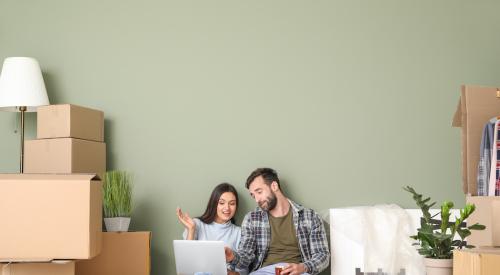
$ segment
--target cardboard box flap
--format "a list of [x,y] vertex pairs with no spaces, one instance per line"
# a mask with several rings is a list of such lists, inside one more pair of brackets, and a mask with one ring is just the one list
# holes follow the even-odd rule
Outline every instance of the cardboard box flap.
[[65,103],[67,104],[55,104],[55,106],[67,106],[71,108],[85,110],[87,110],[104,114],[104,112],[100,110],[92,108],[82,106],[73,104]]
[[456,110],[454,114],[452,123],[452,127],[461,127],[463,126],[462,119],[462,109],[461,98],[459,98],[458,104]]
[[493,246],[486,246],[484,247],[475,248],[469,249],[464,249],[463,251],[465,252],[479,254],[493,254],[500,255],[500,248]]
[[95,174],[28,174],[0,174],[0,180],[54,180],[52,181],[58,180],[62,180],[66,181],[70,180],[81,181],[95,181],[100,180],[99,176]]

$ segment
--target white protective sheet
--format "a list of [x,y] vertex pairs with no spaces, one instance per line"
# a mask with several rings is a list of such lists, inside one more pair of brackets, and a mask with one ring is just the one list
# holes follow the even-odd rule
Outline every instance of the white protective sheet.
[[[358,207],[330,209],[330,227],[332,260],[331,265],[332,275],[370,275],[374,274],[387,275],[425,275],[425,270],[423,263],[423,257],[418,254],[416,247],[412,246],[413,240],[408,236],[416,234],[420,219],[422,215],[420,209],[403,209],[396,205],[380,205],[376,206]],[[453,209],[450,220],[454,220],[453,215],[459,215],[458,210]],[[439,209],[431,209],[431,214],[438,213]]]

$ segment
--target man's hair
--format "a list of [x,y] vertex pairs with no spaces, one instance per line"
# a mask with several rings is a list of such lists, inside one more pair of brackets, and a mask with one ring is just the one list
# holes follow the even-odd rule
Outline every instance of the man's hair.
[[246,183],[246,187],[248,190],[250,185],[257,177],[262,176],[262,177],[267,185],[270,186],[273,181],[274,181],[278,184],[278,188],[281,189],[280,187],[280,183],[277,172],[271,168],[258,168],[252,172],[247,179]]

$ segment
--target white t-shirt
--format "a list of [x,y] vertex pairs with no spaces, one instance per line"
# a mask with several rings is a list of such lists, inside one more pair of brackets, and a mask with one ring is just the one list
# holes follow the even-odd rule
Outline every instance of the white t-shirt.
[[[204,240],[223,241],[225,245],[229,247],[233,250],[237,250],[240,241],[241,235],[241,229],[238,225],[233,224],[229,221],[223,224],[219,224],[215,222],[210,223],[212,224],[207,224],[196,218],[192,220],[195,222],[196,226],[194,237],[195,240]],[[183,238],[186,239],[187,235],[187,230],[185,229],[183,233]]]

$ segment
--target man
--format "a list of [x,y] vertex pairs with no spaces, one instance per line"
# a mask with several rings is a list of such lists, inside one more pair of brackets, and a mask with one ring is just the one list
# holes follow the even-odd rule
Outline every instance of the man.
[[317,213],[290,200],[285,196],[280,187],[280,182],[277,174],[272,168],[259,168],[252,172],[246,181],[246,187],[259,206],[256,209],[246,215],[242,224],[240,244],[237,253],[226,247],[226,260],[240,269],[247,269],[254,275],[275,274],[275,267],[280,266],[284,267],[282,275],[317,274],[328,266],[330,255],[325,231],[322,220]]

